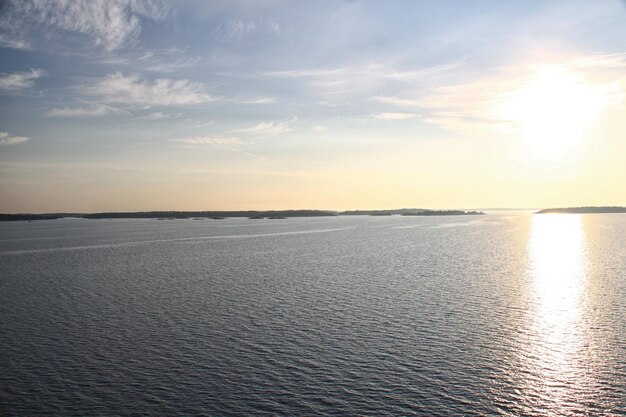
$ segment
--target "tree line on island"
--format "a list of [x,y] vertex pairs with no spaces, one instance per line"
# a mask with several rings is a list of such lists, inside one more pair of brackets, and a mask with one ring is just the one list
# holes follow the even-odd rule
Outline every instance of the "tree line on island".
[[113,212],[91,213],[57,213],[35,214],[0,214],[0,221],[18,221],[47,220],[65,218],[104,219],[158,219],[162,220],[173,219],[212,219],[219,220],[227,218],[272,219],[283,219],[293,217],[313,217],[359,215],[366,216],[389,216],[393,215],[414,216],[475,215],[485,214],[477,211],[413,209],[372,210],[331,211],[327,210],[280,210],[258,211],[253,210],[237,211],[159,211],[137,212]]
[[614,206],[587,206],[583,207],[556,208],[554,208],[540,210],[536,214],[558,214],[562,213],[571,214],[589,214],[612,213],[626,213],[626,207]]
[[[303,209],[299,210],[280,210],[258,211],[253,210],[235,211],[163,211],[129,212],[77,213],[13,214],[0,214],[0,221],[19,221],[48,220],[66,218],[101,219],[157,219],[161,220],[184,219],[192,219],[199,220],[210,219],[219,220],[227,218],[272,219],[284,219],[292,217],[354,216],[448,216],[471,215],[482,215],[486,213],[479,211],[418,209],[414,208],[404,208],[402,209],[380,210],[356,210],[340,211]],[[603,206],[601,207],[583,207],[555,208],[540,210],[536,214],[564,213],[577,214],[604,213],[626,213],[626,207],[612,206]]]

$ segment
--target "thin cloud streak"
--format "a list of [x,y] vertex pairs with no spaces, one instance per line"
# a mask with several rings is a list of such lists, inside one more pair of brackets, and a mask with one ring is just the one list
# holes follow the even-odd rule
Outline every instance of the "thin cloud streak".
[[251,127],[247,128],[233,129],[230,133],[253,135],[253,136],[266,137],[273,136],[291,131],[290,123],[291,124],[298,120],[296,116],[290,119],[290,120],[282,122],[277,122],[273,121],[267,122],[261,122]]
[[31,50],[32,46],[29,41],[15,37],[9,36],[6,34],[0,34],[0,46],[12,49],[23,50]]
[[375,96],[371,98],[371,102],[372,101],[385,104],[389,104],[400,107],[416,107],[420,105],[420,101],[415,99],[410,99],[398,97]]
[[160,78],[153,81],[146,80],[135,74],[127,75],[118,72],[106,76],[93,84],[82,89],[83,94],[97,97],[101,100],[108,103],[116,103],[128,106],[136,106],[147,108],[158,106],[196,105],[216,101],[216,98],[206,93],[203,85],[186,79],[178,80]]
[[358,66],[347,66],[332,68],[315,68],[273,71],[247,76],[251,78],[292,80],[297,81],[302,80],[311,87],[311,92],[317,95],[331,97],[348,96],[352,98],[354,94],[365,95],[371,95],[391,85],[405,85],[412,86],[418,84],[429,84],[445,76],[449,75],[460,65],[459,61],[448,64],[408,70],[396,68],[388,64],[373,64]]
[[212,120],[204,122],[195,121],[191,119],[188,119],[184,121],[186,125],[187,125],[192,128],[201,128],[213,125],[216,123],[214,120]]
[[258,98],[238,99],[236,99],[230,100],[232,101],[239,104],[274,104],[278,101],[275,97],[262,97]]
[[229,20],[226,24],[222,25],[218,25],[214,32],[215,36],[218,38],[225,38],[231,40],[240,40],[247,35],[256,31],[257,27],[254,22],[245,22],[241,20]]
[[376,118],[386,120],[406,120],[412,118],[413,118],[417,115],[409,113],[393,112],[384,112],[375,115]]
[[45,116],[52,117],[74,117],[78,118],[85,117],[100,117],[117,114],[123,114],[130,115],[130,113],[115,107],[99,104],[95,104],[87,107],[63,107],[55,108],[47,112]]
[[201,137],[195,137],[179,139],[170,139],[171,142],[178,142],[187,145],[191,147],[206,146],[239,154],[259,160],[265,160],[266,158],[260,155],[244,151],[236,147],[236,146],[249,144],[236,137],[218,136],[203,136]]
[[262,78],[333,78],[356,77],[372,77],[386,79],[394,79],[402,81],[421,79],[427,76],[435,76],[448,73],[459,65],[459,61],[451,64],[440,65],[414,70],[399,70],[386,64],[373,64],[362,66],[327,68],[303,69],[286,70],[265,72],[258,77]]
[[262,80],[272,84],[279,83],[292,90],[299,100],[317,98],[315,102],[327,106],[352,106],[355,100],[364,100],[372,96],[384,96],[386,91],[392,91],[400,89],[411,90],[438,83],[444,78],[454,75],[462,61],[456,61],[440,65],[418,68],[403,67],[396,64],[385,63],[357,64],[326,68],[312,67],[266,71],[220,72],[219,76],[249,80]]
[[41,77],[45,73],[39,69],[31,69],[30,71],[11,73],[13,74],[0,74],[0,89],[5,91],[14,92],[22,90],[28,88],[32,87],[37,79]]
[[246,21],[239,19],[232,19],[227,22],[218,25],[213,31],[214,38],[218,40],[235,41],[241,41],[245,38],[254,34],[257,36],[260,34],[270,35],[274,37],[280,36],[282,31],[280,24],[274,21]]
[[153,112],[148,114],[147,115],[138,117],[137,119],[146,120],[167,120],[178,119],[182,117],[182,113],[167,113],[157,112]]
[[17,144],[22,143],[29,140],[29,138],[24,136],[13,136],[11,135],[7,132],[0,132],[0,145],[13,145]]
[[171,139],[171,141],[183,143],[193,145],[204,145],[223,146],[238,145],[246,143],[237,138],[231,137],[222,137],[218,136],[214,137],[202,136],[204,137],[195,137],[180,139]]
[[188,56],[186,49],[174,48],[145,50],[142,46],[122,51],[106,52],[96,56],[95,61],[101,64],[126,67],[131,69],[159,73],[171,73],[181,69],[193,67],[202,60],[197,56]]

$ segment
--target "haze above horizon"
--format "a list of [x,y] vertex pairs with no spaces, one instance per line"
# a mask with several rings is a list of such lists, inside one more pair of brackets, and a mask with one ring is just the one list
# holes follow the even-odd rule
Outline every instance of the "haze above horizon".
[[626,103],[626,3],[619,1],[475,1],[412,2],[338,1],[296,2],[277,0],[247,1],[66,1],[8,0],[0,5],[0,213],[190,210],[259,210],[287,208],[336,209],[419,207],[438,209],[485,207],[554,207],[626,205]]

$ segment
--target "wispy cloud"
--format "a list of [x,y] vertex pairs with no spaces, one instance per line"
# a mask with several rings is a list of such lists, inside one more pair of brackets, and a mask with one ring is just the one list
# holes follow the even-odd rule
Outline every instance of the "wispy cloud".
[[398,85],[421,83],[448,74],[458,66],[457,62],[449,64],[415,69],[398,69],[391,65],[385,64],[373,64],[358,66],[348,66],[332,68],[311,68],[275,71],[266,72],[253,76],[270,79],[299,79],[304,80],[310,84],[318,94],[338,96],[348,93],[371,94],[393,82]]
[[106,50],[114,50],[134,40],[141,30],[141,18],[145,18],[155,21],[162,21],[169,15],[169,8],[162,2],[155,0],[93,0],[89,1],[73,0],[8,0],[3,3],[3,12],[0,21],[0,26],[11,40],[15,46],[26,45],[30,43],[29,36],[41,35],[48,37],[54,37],[63,36],[63,32],[73,33],[88,37],[97,45],[103,46]]
[[182,117],[182,113],[169,113],[157,112],[153,112],[143,116],[139,117],[139,119],[148,120],[162,120],[177,119],[181,117]]
[[243,128],[232,130],[231,133],[250,135],[261,137],[267,137],[276,135],[288,132],[291,130],[290,124],[296,121],[298,119],[294,117],[288,121],[278,122],[274,121],[266,122],[261,122],[253,126],[247,128]]
[[13,92],[28,88],[33,86],[36,79],[40,78],[43,75],[43,71],[39,69],[31,69],[30,71],[22,72],[18,72],[10,74],[0,74],[0,89],[7,91],[13,91]]
[[191,119],[187,119],[183,122],[185,122],[185,124],[192,128],[201,128],[213,125],[217,122],[213,120],[207,121],[199,121]]
[[416,116],[416,115],[411,113],[395,112],[382,112],[384,113],[379,113],[375,115],[376,118],[386,120],[404,120],[412,118]]
[[626,68],[626,53],[613,53],[615,54],[594,55],[583,57],[575,60],[568,64],[581,68],[599,68],[597,67],[612,69]]
[[88,95],[97,97],[102,101],[109,103],[117,103],[128,106],[138,106],[146,108],[157,106],[194,105],[214,101],[217,99],[206,93],[202,84],[183,79],[178,80],[158,78],[153,81],[146,80],[137,75],[125,75],[118,72],[107,76],[90,86],[83,88],[83,92]]
[[237,99],[233,99],[233,101],[238,103],[241,104],[273,104],[277,101],[275,97],[260,97],[258,98]]
[[207,146],[243,155],[256,159],[265,159],[263,156],[242,150],[238,146],[250,144],[236,137],[228,136],[201,136],[199,137],[194,137],[178,139],[169,139],[173,142],[178,142],[191,147],[196,147]]
[[174,72],[180,69],[191,67],[197,64],[201,59],[200,57],[187,55],[187,50],[182,48],[173,48],[146,50],[142,48],[135,48],[122,51],[117,51],[113,53],[104,53],[103,56],[98,58],[97,61],[102,64],[123,66],[144,71],[169,73]]
[[254,32],[258,26],[253,22],[245,22],[241,20],[231,20],[224,25],[220,25],[216,28],[215,32],[218,37],[224,37],[228,39],[237,40],[241,39],[248,34]]
[[375,96],[371,100],[379,103],[388,104],[399,107],[414,107],[419,106],[420,103],[419,100],[399,97]]
[[101,104],[94,104],[84,107],[61,107],[55,108],[47,112],[45,116],[54,117],[100,117],[115,114],[129,114],[129,113],[118,108]]
[[200,137],[195,137],[180,139],[172,139],[171,141],[183,143],[191,145],[202,145],[223,146],[227,146],[244,144],[245,142],[237,138],[233,137],[207,136],[202,136]]
[[268,24],[269,30],[275,34],[277,36],[281,35],[281,27],[278,23],[273,21],[269,21]]
[[425,121],[443,128],[449,130],[465,133],[481,128],[492,130],[506,130],[508,122],[497,117],[496,110],[505,95],[520,87],[523,80],[502,75],[497,77],[491,77],[464,83],[447,85],[435,88],[427,95],[419,100],[419,107],[426,112]]
[[[291,130],[290,125],[296,121],[297,117],[293,116],[290,120],[262,122],[250,127],[239,128],[209,136],[198,136],[176,139],[170,139],[170,141],[180,143],[190,147],[208,146],[225,150],[232,152],[242,154],[257,159],[265,159],[265,157],[242,150],[240,147],[251,144],[254,139],[261,139],[285,133]],[[245,140],[241,139],[241,135]]]
[[31,49],[31,45],[28,41],[19,38],[15,36],[10,36],[4,33],[0,33],[0,46],[13,49],[23,50],[27,50]]
[[159,56],[153,52],[149,52],[134,60],[147,71],[158,72],[164,72],[169,73],[184,68],[192,67],[200,61],[200,57],[190,57],[181,55],[179,56]]
[[0,145],[12,145],[21,143],[29,140],[29,138],[24,136],[13,136],[11,135],[7,132],[0,132]]
[[232,19],[222,24],[220,24],[213,30],[214,38],[232,41],[238,41],[250,35],[257,33],[263,33],[278,36],[281,34],[281,26],[276,22],[271,20],[267,21],[261,21],[257,22],[251,21],[246,21],[239,19]]

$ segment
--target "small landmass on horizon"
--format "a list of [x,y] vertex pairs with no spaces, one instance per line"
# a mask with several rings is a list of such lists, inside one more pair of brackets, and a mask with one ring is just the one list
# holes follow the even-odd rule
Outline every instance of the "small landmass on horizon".
[[350,210],[337,213],[340,215],[358,215],[381,216],[399,215],[406,216],[435,216],[458,215],[481,215],[486,213],[475,211],[453,210],[438,210],[414,208],[401,208],[403,209],[380,210]]
[[614,206],[587,206],[583,207],[556,208],[543,209],[535,213],[538,214],[552,214],[561,213],[574,214],[615,213],[626,213],[626,207]]

